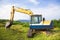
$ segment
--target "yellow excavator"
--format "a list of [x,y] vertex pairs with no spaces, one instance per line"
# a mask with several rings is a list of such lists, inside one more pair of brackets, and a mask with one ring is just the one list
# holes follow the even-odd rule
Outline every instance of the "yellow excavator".
[[35,31],[37,29],[41,29],[39,30],[44,29],[48,29],[46,30],[54,28],[53,27],[53,22],[48,20],[45,20],[45,18],[42,18],[42,15],[34,15],[32,11],[27,9],[19,8],[15,8],[17,7],[12,6],[11,14],[9,22],[7,22],[5,26],[7,28],[11,28],[9,27],[13,24],[13,20],[15,12],[15,11],[18,12],[30,15],[31,19],[30,20],[30,28],[28,32],[28,37],[32,37],[33,35],[33,31]]

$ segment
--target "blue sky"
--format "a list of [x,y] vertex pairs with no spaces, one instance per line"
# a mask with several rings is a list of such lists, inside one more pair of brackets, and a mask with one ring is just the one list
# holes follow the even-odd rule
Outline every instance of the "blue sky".
[[[46,20],[59,19],[60,17],[60,0],[0,0],[0,18],[3,19],[9,19],[10,15],[9,17],[11,9],[11,8],[14,4],[15,7],[19,7],[29,9],[34,13],[32,14],[42,14],[44,18],[45,16]],[[30,16],[22,13],[15,12],[15,16],[14,20],[25,19],[23,20],[27,19],[26,20],[31,18],[29,17]]]

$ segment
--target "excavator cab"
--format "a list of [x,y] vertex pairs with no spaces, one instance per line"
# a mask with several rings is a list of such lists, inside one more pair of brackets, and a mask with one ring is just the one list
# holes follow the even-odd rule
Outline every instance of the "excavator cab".
[[31,24],[39,24],[42,20],[42,15],[32,15],[31,18]]

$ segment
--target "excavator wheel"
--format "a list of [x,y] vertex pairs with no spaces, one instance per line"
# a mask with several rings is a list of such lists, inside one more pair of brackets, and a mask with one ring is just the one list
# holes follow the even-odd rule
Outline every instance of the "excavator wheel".
[[12,21],[11,23],[10,21],[6,23],[5,28],[10,28],[11,24],[12,26]]
[[29,29],[28,34],[28,36],[27,34],[28,38],[32,38],[34,36],[33,29]]

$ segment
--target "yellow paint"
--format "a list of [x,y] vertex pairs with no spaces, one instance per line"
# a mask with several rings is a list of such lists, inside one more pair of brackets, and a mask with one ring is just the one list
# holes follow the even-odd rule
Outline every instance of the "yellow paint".
[[18,12],[25,13],[23,14],[33,15],[32,11],[27,9],[19,8],[15,8],[15,11]]
[[44,25],[50,25],[51,21],[50,20],[46,20],[43,22],[44,21],[40,22]]

